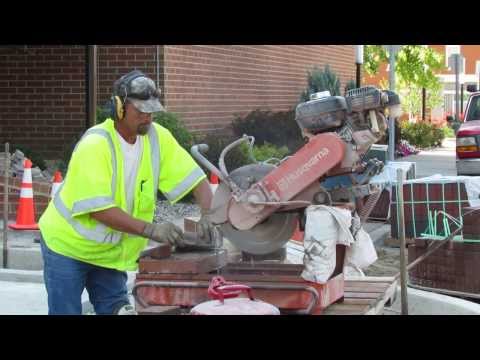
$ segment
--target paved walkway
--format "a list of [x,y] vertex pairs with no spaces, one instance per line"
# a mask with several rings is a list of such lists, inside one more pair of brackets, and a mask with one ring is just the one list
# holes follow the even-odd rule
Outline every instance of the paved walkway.
[[416,162],[416,178],[426,177],[437,174],[449,176],[456,176],[456,169],[455,138],[448,138],[443,141],[442,147],[422,151],[418,154],[396,159],[396,161],[401,161]]

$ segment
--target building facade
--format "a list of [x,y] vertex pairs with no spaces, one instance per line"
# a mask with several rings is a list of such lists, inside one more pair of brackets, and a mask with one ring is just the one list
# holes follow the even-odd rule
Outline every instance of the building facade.
[[[244,114],[259,108],[275,111],[287,111],[297,103],[301,92],[306,88],[307,71],[328,64],[339,76],[342,87],[350,80],[355,78],[354,45],[195,45],[97,46],[97,106],[104,106],[110,97],[113,83],[120,76],[134,69],[142,70],[159,84],[162,91],[162,100],[167,110],[179,114],[191,132],[203,133],[222,131],[230,124],[235,114]],[[87,92],[88,78],[88,46],[0,46],[0,143],[7,142],[27,146],[50,159],[58,157],[68,143],[91,125],[88,120]]]

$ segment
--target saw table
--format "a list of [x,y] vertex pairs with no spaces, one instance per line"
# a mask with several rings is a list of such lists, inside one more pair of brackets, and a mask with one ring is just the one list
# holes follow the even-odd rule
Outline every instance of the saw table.
[[295,264],[287,264],[280,261],[251,261],[245,262],[237,257],[228,257],[226,251],[216,251],[169,253],[168,249],[153,249],[139,259],[139,269],[132,292],[134,297],[137,311],[140,315],[151,314],[164,314],[166,307],[177,314],[188,313],[192,307],[209,300],[207,290],[213,276],[220,275],[228,281],[241,283],[251,287],[255,294],[255,298],[271,304],[279,308],[282,314],[321,314],[326,308],[344,297],[344,279],[342,271],[345,246],[337,245],[337,268],[326,284],[318,284],[306,281],[300,276],[303,270],[303,265]]

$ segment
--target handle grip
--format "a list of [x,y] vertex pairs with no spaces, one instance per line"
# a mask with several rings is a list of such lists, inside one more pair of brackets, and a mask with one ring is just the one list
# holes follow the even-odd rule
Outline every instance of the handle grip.
[[215,300],[219,300],[223,304],[225,298],[235,298],[243,292],[246,292],[251,300],[254,300],[252,289],[248,286],[241,284],[231,282],[227,282],[222,276],[217,276],[212,279],[208,289],[208,293],[209,297]]

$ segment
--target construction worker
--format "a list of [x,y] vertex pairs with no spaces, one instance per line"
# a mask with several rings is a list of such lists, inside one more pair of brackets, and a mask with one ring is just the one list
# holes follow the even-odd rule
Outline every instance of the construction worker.
[[82,314],[81,297],[85,287],[96,314],[135,314],[127,295],[127,272],[136,270],[140,252],[145,248],[149,240],[179,246],[183,246],[183,231],[170,222],[152,223],[158,190],[173,204],[192,191],[195,198],[202,210],[201,225],[202,242],[212,241],[213,228],[208,218],[208,211],[212,197],[211,189],[205,174],[188,153],[177,142],[168,130],[152,121],[152,113],[164,111],[159,99],[159,94],[152,80],[139,71],[134,71],[115,81],[112,99],[112,117],[88,130],[80,140],[73,151],[65,180],[39,221],[42,238],[41,246],[44,263],[44,279],[48,296],[49,314]]

